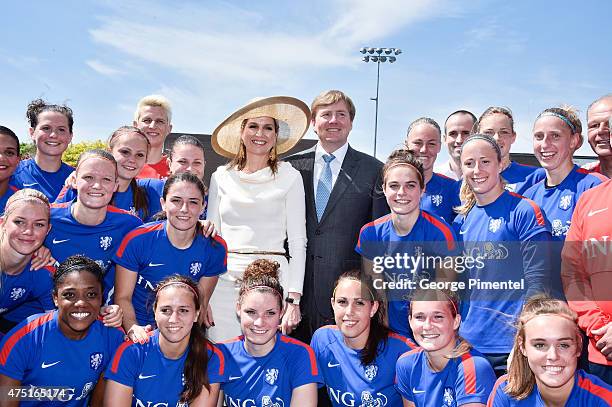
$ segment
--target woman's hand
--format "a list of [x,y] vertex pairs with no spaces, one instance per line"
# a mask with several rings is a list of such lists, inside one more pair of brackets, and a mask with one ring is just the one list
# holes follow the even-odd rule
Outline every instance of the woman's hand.
[[283,317],[281,323],[281,332],[286,335],[290,334],[295,328],[301,320],[301,314],[299,305],[295,305],[288,302],[286,311]]
[[149,332],[153,331],[151,325],[141,326],[137,325],[133,325],[127,332],[128,339],[132,340],[134,343],[138,343],[143,344],[149,341],[148,331]]
[[202,234],[204,237],[208,237],[213,238],[217,235],[217,231],[213,222],[209,220],[200,220],[199,222],[202,230]]
[[42,245],[39,249],[34,252],[31,261],[31,270],[38,270],[46,266],[52,266],[56,264],[56,259],[53,258],[49,249]]
[[202,325],[208,328],[215,326],[213,314],[211,306],[210,307],[210,303],[207,308],[206,312],[200,314],[198,322]]
[[103,318],[103,322],[105,326],[110,327],[114,327],[121,328],[123,319],[123,311],[119,305],[113,304],[114,305],[104,306],[101,309],[100,314]]

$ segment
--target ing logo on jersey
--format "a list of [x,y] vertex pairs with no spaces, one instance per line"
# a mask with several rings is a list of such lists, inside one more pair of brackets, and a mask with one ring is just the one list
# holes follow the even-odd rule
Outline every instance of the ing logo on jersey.
[[569,229],[570,225],[570,221],[566,221],[567,225],[563,225],[563,221],[559,219],[554,219],[551,224],[552,228],[552,235],[555,236],[565,236],[567,233]]
[[375,398],[369,391],[363,391],[361,394],[361,403],[359,407],[381,407],[386,406],[388,401],[385,395],[381,393],[377,393]]
[[101,237],[100,238],[100,248],[101,248],[106,251],[111,245],[112,243],[112,237],[108,236],[103,236]]
[[87,382],[83,388],[81,394],[76,400],[82,400],[86,398],[91,390],[93,389],[93,383],[91,382]]
[[194,276],[195,276],[201,271],[202,263],[200,262],[192,262],[189,267],[189,272]]
[[573,202],[572,195],[570,194],[566,195],[565,195],[560,198],[558,207],[561,209],[565,210],[569,209],[572,205],[572,200]]
[[266,372],[265,377],[265,381],[271,385],[274,385],[278,377],[278,369],[272,368],[274,369],[267,369]]
[[443,196],[438,194],[434,195],[431,195],[431,200],[432,204],[438,207],[442,204],[443,200]]
[[98,370],[98,368],[102,365],[103,361],[104,358],[103,353],[98,352],[96,353],[92,353],[90,356],[90,368],[93,370]]
[[497,232],[500,228],[502,223],[502,218],[498,218],[494,219],[490,219],[489,224],[489,231],[491,231],[493,233]]
[[451,387],[447,387],[444,389],[443,400],[443,407],[451,407],[457,405],[455,404],[454,395],[454,391]]
[[378,370],[378,366],[373,364],[366,366],[365,371],[364,373],[366,378],[370,381],[371,381],[376,377]]
[[15,301],[20,298],[26,293],[26,289],[22,287],[16,287],[12,289],[10,293],[10,299],[14,301]]
[[[284,407],[284,401],[278,397],[276,398],[277,402],[273,402],[270,396],[263,396],[261,400],[261,407]],[[272,369],[275,370],[277,369]]]

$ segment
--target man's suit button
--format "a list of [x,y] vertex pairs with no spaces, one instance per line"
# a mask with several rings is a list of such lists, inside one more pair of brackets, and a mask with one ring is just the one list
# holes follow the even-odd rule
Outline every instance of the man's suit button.
[[318,229],[315,231],[315,235],[321,235],[321,231]]

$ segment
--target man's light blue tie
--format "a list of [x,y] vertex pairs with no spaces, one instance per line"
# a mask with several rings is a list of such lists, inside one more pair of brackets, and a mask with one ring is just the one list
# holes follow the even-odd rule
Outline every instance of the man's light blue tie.
[[330,163],[336,157],[332,154],[324,154],[322,157],[325,162],[323,170],[319,179],[316,192],[315,201],[317,216],[318,220],[320,221],[324,212],[330,196],[332,187],[332,175]]

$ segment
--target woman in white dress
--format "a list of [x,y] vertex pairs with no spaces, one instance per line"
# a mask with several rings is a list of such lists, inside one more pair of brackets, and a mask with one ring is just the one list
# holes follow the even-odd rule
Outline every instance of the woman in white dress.
[[[218,341],[241,335],[240,327],[236,317],[235,310],[239,281],[247,265],[257,258],[266,258],[280,263],[280,280],[287,295],[288,309],[281,322],[282,333],[289,333],[301,320],[299,304],[302,292],[305,265],[306,245],[305,204],[303,181],[300,173],[289,164],[278,160],[278,155],[286,152],[295,146],[308,129],[311,112],[303,101],[290,97],[277,96],[255,100],[233,113],[216,128],[212,136],[212,145],[217,153],[231,159],[227,165],[219,167],[212,176],[210,184],[208,216],[228,245],[228,272],[221,277],[211,299],[211,306],[214,316],[215,326],[208,331],[212,339]],[[284,250],[286,240],[288,251]]]

